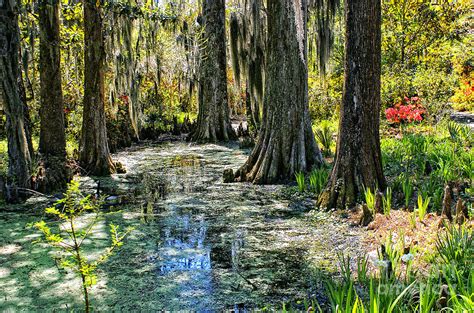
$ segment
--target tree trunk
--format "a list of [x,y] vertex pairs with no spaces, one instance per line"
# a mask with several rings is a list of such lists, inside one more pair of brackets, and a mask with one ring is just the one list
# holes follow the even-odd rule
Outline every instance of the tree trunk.
[[277,182],[283,180],[292,179],[295,173],[299,171],[308,171],[322,163],[322,157],[312,132],[308,106],[308,96],[306,38],[307,0],[276,0],[268,2],[268,41],[263,119],[257,143],[246,163],[236,172],[236,181],[249,181],[260,184]]
[[104,60],[105,56],[104,45],[104,40],[102,31],[103,25],[101,14],[100,3],[92,0],[86,0],[84,3],[84,42],[85,46],[84,57],[84,96],[83,115],[80,162],[85,169],[91,174],[100,176],[107,175],[114,172],[115,168],[110,155],[107,139],[107,134],[105,116],[104,87]]
[[259,127],[260,123],[260,113],[259,106],[256,100],[257,99],[252,99],[252,94],[249,90],[249,83],[247,79],[246,81],[246,86],[245,93],[246,91],[245,104],[246,108],[247,126],[249,134],[253,137],[255,137],[258,132]]
[[225,22],[225,0],[203,0],[202,9],[205,41],[200,64],[199,109],[196,128],[191,136],[194,141],[205,142],[226,141],[236,136],[230,123],[227,90],[226,57]]
[[[22,74],[22,65],[21,67],[22,62],[21,61],[18,70],[19,75],[17,79],[20,100],[23,104],[24,125],[24,129],[28,147],[31,156],[33,156],[34,151],[32,139],[31,134],[32,125],[30,116],[29,109],[27,102],[33,99],[33,96],[29,99],[26,94],[26,90]],[[20,60],[22,57],[21,46],[20,44],[19,56]],[[23,68],[23,72],[27,77],[27,69]]]
[[344,208],[354,205],[364,186],[369,187],[373,190],[377,188],[381,189],[385,187],[385,181],[382,168],[379,132],[380,114],[380,86],[381,64],[381,7],[380,0],[367,0],[353,1],[345,0],[346,24],[345,63],[345,76],[344,89],[340,116],[336,160],[326,189],[319,198],[319,206],[329,208]]
[[66,147],[62,89],[60,65],[60,41],[59,0],[41,0],[39,4],[40,48],[40,56],[39,69],[40,67],[41,95],[40,120],[41,120],[39,150],[42,155],[42,159],[45,172],[40,189],[43,191],[49,191],[66,186],[68,178],[67,172],[65,164],[66,158]]
[[[21,79],[21,74],[19,60],[19,40],[18,13],[18,3],[14,1],[0,0],[0,94],[4,106],[6,117],[6,124],[8,144],[8,155],[9,159],[8,174],[8,183],[9,187],[19,187],[30,188],[31,183],[30,172],[31,157],[32,153],[28,141],[28,133],[26,129],[26,119],[25,104],[21,98],[19,86],[19,79]],[[17,199],[6,199],[12,201]]]

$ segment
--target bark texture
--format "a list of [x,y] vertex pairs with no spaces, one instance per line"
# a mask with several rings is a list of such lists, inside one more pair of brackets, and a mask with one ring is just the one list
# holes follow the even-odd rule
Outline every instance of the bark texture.
[[66,149],[63,100],[60,65],[60,41],[59,0],[41,0],[39,4],[40,48],[40,57],[39,68],[40,66],[41,96],[40,119],[41,120],[39,150],[42,156],[44,168],[44,175],[40,189],[43,191],[48,191],[60,188],[65,187],[68,179],[67,171],[65,166],[66,156]]
[[204,46],[201,58],[200,65],[199,100],[199,108],[196,128],[192,135],[192,139],[199,142],[207,142],[226,141],[235,137],[230,121],[229,112],[227,90],[226,57],[225,12],[225,0],[203,0],[202,5],[202,18],[204,25]]
[[252,96],[249,90],[249,84],[247,79],[246,86],[246,95],[245,99],[246,109],[247,124],[248,130],[252,137],[255,137],[258,132],[258,131],[260,124],[260,108],[258,102],[258,101],[254,100],[256,99],[252,100]]
[[65,148],[66,144],[65,139],[63,101],[61,78],[60,63],[59,0],[41,0],[39,4],[40,47],[40,61],[41,101],[40,116],[41,120],[39,149],[42,154],[60,156],[65,156]]
[[[14,187],[19,187],[30,188],[31,183],[30,174],[30,168],[32,151],[28,139],[27,118],[25,109],[26,105],[22,100],[19,81],[21,78],[21,74],[19,60],[19,38],[18,15],[18,3],[14,1],[0,0],[0,96],[3,103],[6,116],[6,125],[8,145],[8,155],[9,159],[7,188]],[[7,199],[12,201],[17,199]]]
[[84,39],[85,43],[84,60],[84,95],[83,116],[80,161],[81,165],[91,174],[100,176],[107,175],[114,172],[115,168],[110,155],[107,139],[107,135],[105,115],[104,88],[104,62],[105,56],[103,32],[103,24],[100,3],[92,0],[86,0],[84,3]]
[[322,163],[322,157],[312,132],[308,106],[308,97],[306,37],[307,0],[276,0],[268,2],[268,38],[265,90],[262,122],[256,146],[245,164],[236,172],[236,181],[248,181],[261,184],[272,183],[293,178],[295,173],[299,171],[308,171]]
[[345,64],[345,77],[342,104],[340,113],[339,130],[335,163],[326,189],[319,198],[319,206],[329,208],[344,208],[354,205],[364,186],[369,187],[373,190],[377,188],[382,189],[386,185],[382,169],[379,132],[380,114],[380,85],[381,63],[381,4],[379,0],[365,0],[355,1],[345,0],[346,23]]
[[[33,156],[34,151],[31,134],[32,124],[28,105],[28,101],[33,99],[33,96],[27,98],[25,85],[23,79],[23,73],[28,81],[26,72],[27,72],[24,66],[22,68],[21,61],[18,70],[18,76],[17,81],[20,99],[23,104],[24,130],[30,155]],[[21,45],[20,43],[19,55],[19,59],[23,58],[21,50]]]

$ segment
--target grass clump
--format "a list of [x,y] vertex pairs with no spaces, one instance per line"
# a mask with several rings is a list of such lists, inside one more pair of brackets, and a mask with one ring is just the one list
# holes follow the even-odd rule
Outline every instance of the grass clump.
[[[355,260],[356,270],[351,270],[351,259],[339,254],[339,278],[324,276],[324,293],[325,301],[305,301],[305,311],[310,312],[335,312],[339,313],[370,312],[432,312],[436,311],[447,312],[471,312],[474,305],[474,282],[473,259],[474,249],[472,237],[472,228],[467,224],[461,225],[446,225],[445,231],[437,237],[436,254],[427,273],[422,275],[413,269],[412,265],[417,255],[414,248],[408,251],[404,246],[405,237],[401,235],[394,244],[393,237],[389,235],[380,249],[378,260],[371,260],[377,269],[374,273],[369,271],[368,260],[366,256],[359,257]],[[285,311],[294,311],[285,305]]]
[[392,206],[392,189],[391,187],[387,187],[386,191],[382,198],[383,212],[385,216],[389,216]]
[[[309,183],[309,187],[308,190],[316,194],[319,194],[325,188],[327,181],[329,177],[329,169],[323,165],[322,167],[314,169],[310,172],[308,179]],[[307,190],[305,172],[298,172],[294,174],[297,183],[297,187],[299,192],[303,192]]]
[[296,174],[295,172],[296,183],[297,181],[298,191],[300,192],[304,192],[306,190],[305,177],[304,173],[302,172],[297,172]]
[[368,188],[364,188],[364,192],[365,202],[368,208],[371,212],[374,212],[375,210],[375,201],[376,203],[375,195],[371,190],[369,186]]
[[415,130],[411,133],[403,133],[401,138],[382,138],[381,142],[382,156],[384,171],[388,181],[392,183],[394,199],[394,205],[398,200],[402,201],[406,209],[413,207],[417,208],[417,198],[413,199],[414,190],[422,193],[424,199],[431,196],[430,208],[440,213],[445,184],[461,186],[461,196],[467,199],[474,195],[472,187],[474,180],[474,157],[472,129],[454,122],[443,122],[436,126],[429,127],[423,131]]
[[424,218],[428,210],[428,208],[431,198],[429,197],[423,199],[423,195],[419,194],[417,199],[418,209],[417,207],[418,217],[421,222]]
[[402,188],[404,196],[404,200],[405,208],[408,209],[409,207],[410,201],[412,197],[413,193],[413,186],[409,178],[407,177],[403,180],[402,184]]
[[310,186],[313,192],[317,194],[320,194],[325,187],[328,179],[329,177],[329,173],[328,169],[322,167],[318,169],[314,169],[310,174],[309,179]]

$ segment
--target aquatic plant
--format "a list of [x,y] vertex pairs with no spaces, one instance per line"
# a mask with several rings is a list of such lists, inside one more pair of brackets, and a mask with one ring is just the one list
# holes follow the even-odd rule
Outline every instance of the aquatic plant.
[[[400,307],[407,307],[403,302],[416,283],[415,281],[408,285],[402,287],[404,288],[399,292],[401,285],[394,281],[388,283],[376,277],[372,277],[368,280],[368,284],[361,285],[357,280],[353,279],[340,282],[328,279],[325,281],[326,291],[330,304],[331,311],[340,313],[345,312],[349,313],[358,312],[401,312]],[[323,312],[322,309],[319,308],[319,312]],[[368,294],[368,296],[363,295]]]
[[338,253],[337,256],[338,259],[340,272],[344,280],[348,282],[351,280],[351,261],[350,257],[345,255],[342,253]]
[[366,283],[367,282],[369,278],[368,273],[368,260],[367,256],[360,256],[362,257],[358,257],[356,261],[357,263],[357,278],[358,282],[362,283]]
[[[96,201],[89,195],[83,196],[79,189],[79,183],[75,180],[68,184],[68,188],[63,198],[56,201],[53,206],[46,209],[46,213],[53,216],[58,222],[57,227],[54,231],[49,224],[43,220],[33,224],[44,236],[45,242],[60,252],[60,265],[75,272],[81,279],[81,284],[84,300],[85,312],[90,312],[91,308],[89,296],[89,288],[97,283],[97,278],[96,271],[99,265],[103,264],[115,251],[115,250],[123,245],[123,240],[134,228],[127,228],[124,232],[120,232],[118,226],[110,224],[110,231],[111,243],[97,259],[93,260],[88,256],[84,249],[83,245],[85,241],[91,234],[94,226],[98,222],[100,215],[98,210],[103,202],[102,200]],[[82,227],[78,227],[77,220],[82,215],[88,213],[94,213],[93,220]]]

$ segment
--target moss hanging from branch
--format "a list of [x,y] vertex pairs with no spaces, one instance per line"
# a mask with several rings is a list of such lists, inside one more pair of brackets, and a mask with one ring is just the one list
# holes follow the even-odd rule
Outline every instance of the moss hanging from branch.
[[325,74],[327,70],[327,64],[329,60],[334,40],[333,29],[335,16],[339,8],[340,4],[340,0],[311,0],[309,3],[310,15],[310,19],[309,23],[313,31],[309,33],[308,40],[310,43],[310,48],[312,51],[312,42],[316,43],[318,58],[318,64],[321,76]]
[[247,100],[247,105],[250,128],[258,129],[259,117],[263,101],[265,58],[266,22],[266,15],[262,0],[251,0],[237,3],[238,7],[236,11],[231,15],[230,24],[230,38],[232,65],[236,84],[240,85],[242,78],[245,78]]
[[232,13],[230,17],[230,47],[232,67],[236,83],[238,87],[240,84],[240,75],[241,77],[240,68],[240,63],[239,65],[240,60],[239,53],[240,53],[239,48],[240,30],[238,18],[236,14]]
[[[122,14],[112,13],[109,21],[111,33],[109,44],[110,52],[110,63],[112,63],[113,79],[109,86],[109,90],[110,96],[109,100],[113,115],[118,112],[117,101],[118,98],[127,99],[123,102],[128,106],[128,113],[130,122],[136,138],[139,138],[139,122],[141,111],[139,98],[140,90],[140,78],[142,75],[140,65],[140,55],[139,51],[141,47],[141,38],[140,31],[136,29],[140,21],[138,16],[129,16]],[[131,7],[135,4],[130,0],[128,3]]]

